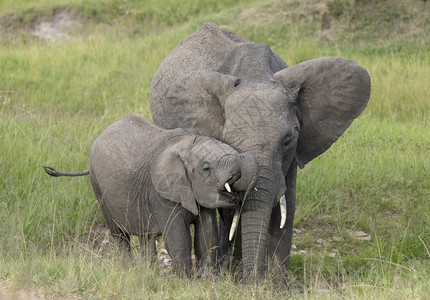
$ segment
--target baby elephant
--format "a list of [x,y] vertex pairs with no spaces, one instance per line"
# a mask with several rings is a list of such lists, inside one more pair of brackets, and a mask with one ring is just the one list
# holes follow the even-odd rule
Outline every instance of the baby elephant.
[[67,173],[59,172],[49,167],[43,167],[50,176],[80,176],[90,174],[92,186],[112,236],[129,247],[130,235],[137,235],[145,243],[151,241],[149,248],[155,251],[155,236],[162,234],[168,251],[172,258],[174,267],[177,272],[190,276],[192,271],[190,223],[195,225],[194,246],[197,263],[208,255],[215,262],[222,256],[215,208],[229,208],[237,206],[242,199],[243,193],[252,188],[258,169],[255,158],[249,153],[239,153],[228,145],[210,138],[195,135],[183,129],[166,130],[157,127],[139,114],[127,114],[109,127],[96,139],[91,149],[89,170],[76,173]]

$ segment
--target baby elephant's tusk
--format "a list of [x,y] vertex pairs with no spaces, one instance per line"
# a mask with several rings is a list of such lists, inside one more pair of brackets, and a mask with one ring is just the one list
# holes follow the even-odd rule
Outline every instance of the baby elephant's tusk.
[[237,228],[240,215],[240,206],[237,206],[235,210],[235,211],[231,227],[229,235],[229,241],[231,241],[232,240],[234,235]]
[[230,193],[231,193],[231,189],[229,183],[227,182],[226,181],[225,185],[224,185],[226,190]]
[[280,203],[281,219],[280,228],[282,229],[284,227],[286,220],[287,207],[286,206],[286,199],[284,194],[280,199]]

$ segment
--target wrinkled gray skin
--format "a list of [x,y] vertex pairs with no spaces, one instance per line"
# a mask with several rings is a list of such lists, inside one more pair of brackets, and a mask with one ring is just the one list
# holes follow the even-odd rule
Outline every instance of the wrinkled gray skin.
[[[325,151],[338,139],[351,123],[366,107],[370,94],[370,78],[367,71],[354,62],[343,58],[328,57],[306,61],[290,67],[275,53],[264,44],[254,43],[226,30],[222,30],[212,23],[205,23],[197,32],[184,39],[162,62],[153,79],[150,90],[150,104],[154,123],[165,128],[193,128],[203,135],[215,138],[228,144],[240,152],[248,152],[254,155],[258,162],[259,174],[256,185],[257,190],[251,192],[244,204],[241,219],[241,230],[236,237],[241,237],[237,242],[235,256],[242,261],[243,276],[245,281],[252,281],[263,277],[267,269],[267,256],[282,280],[286,280],[291,244],[295,205],[297,165],[301,167]],[[286,195],[287,207],[287,218],[285,226],[281,229],[279,200],[282,195]],[[226,224],[231,224],[231,213],[222,212]]]
[[[240,193],[235,194],[226,192],[224,185],[227,181],[238,192],[243,192],[250,186],[257,173],[257,165],[254,157],[248,153],[240,154],[230,146],[210,138],[193,135],[182,129],[168,130],[159,128],[138,114],[128,114],[107,128],[94,142],[91,149],[89,168],[92,186],[112,235],[129,248],[130,235],[136,235],[146,242],[150,241],[149,249],[155,251],[155,236],[162,234],[168,251],[172,258],[174,268],[179,272],[190,276],[192,269],[190,223],[195,225],[194,245],[196,258],[199,263],[204,256],[212,260],[212,265],[216,264],[222,255],[220,251],[215,208],[225,208],[234,207],[242,198]],[[62,176],[85,175],[89,172],[71,173],[63,173],[44,167],[51,176]]]

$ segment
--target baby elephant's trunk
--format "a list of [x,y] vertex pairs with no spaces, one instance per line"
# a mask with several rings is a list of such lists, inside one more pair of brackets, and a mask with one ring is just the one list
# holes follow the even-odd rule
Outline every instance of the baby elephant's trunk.
[[256,178],[258,174],[258,167],[257,162],[253,155],[247,152],[245,152],[238,155],[239,164],[240,168],[240,177],[235,181],[232,188],[236,191],[244,192],[254,187]]

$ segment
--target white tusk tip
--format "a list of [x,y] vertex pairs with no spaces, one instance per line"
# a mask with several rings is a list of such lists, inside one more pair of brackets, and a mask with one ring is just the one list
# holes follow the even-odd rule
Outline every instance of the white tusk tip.
[[229,240],[230,242],[233,238],[237,228],[240,216],[240,207],[236,207],[230,230],[229,236]]
[[286,216],[287,212],[286,201],[285,195],[283,195],[280,199],[280,203],[281,219],[280,228],[282,229],[284,226],[286,222]]
[[231,193],[231,189],[229,184],[227,181],[224,186],[226,190],[230,193]]

